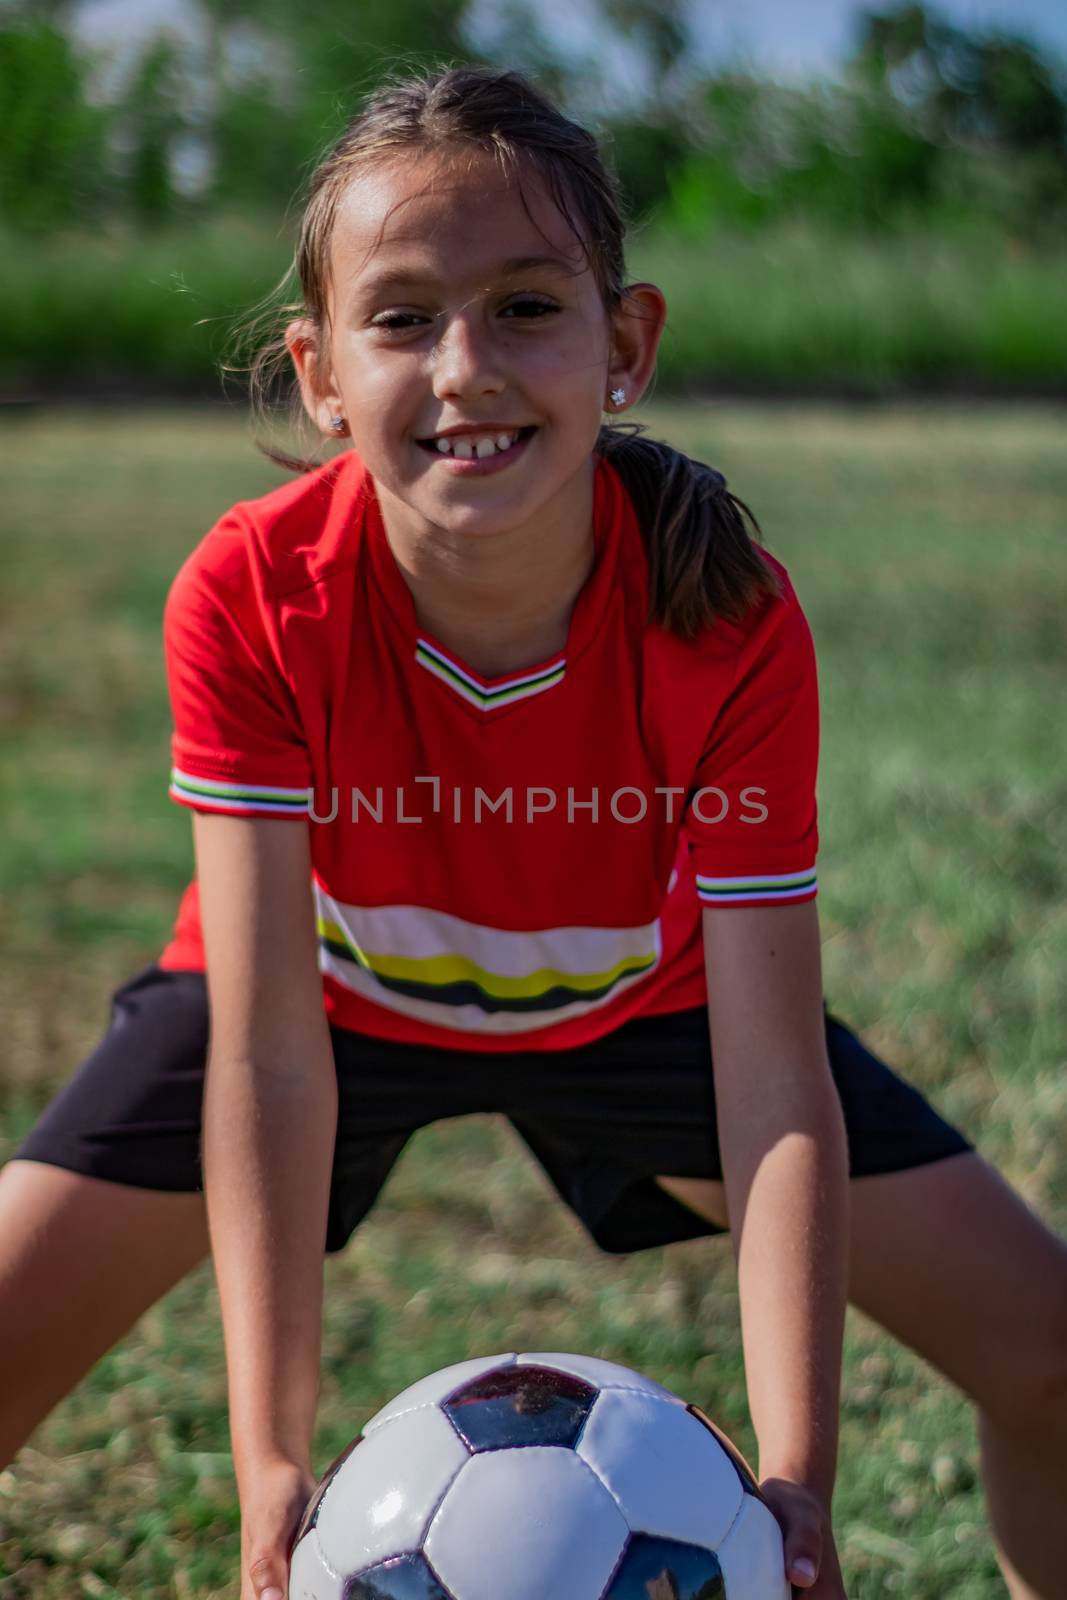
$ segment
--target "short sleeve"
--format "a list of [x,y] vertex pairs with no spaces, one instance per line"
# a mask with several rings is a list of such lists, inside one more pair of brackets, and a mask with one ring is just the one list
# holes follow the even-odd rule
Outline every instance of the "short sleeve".
[[222,520],[188,558],[172,583],[164,608],[163,629],[165,661],[173,724],[170,798],[197,811],[255,816],[307,816],[310,764],[294,696],[273,649],[264,609],[269,604],[256,582],[242,529],[232,518]]
[[742,645],[731,686],[706,740],[682,821],[701,903],[708,906],[746,906],[812,899],[816,894],[817,818],[816,790],[819,736],[818,682],[814,645],[806,618],[787,579],[783,596],[766,601],[755,625]]

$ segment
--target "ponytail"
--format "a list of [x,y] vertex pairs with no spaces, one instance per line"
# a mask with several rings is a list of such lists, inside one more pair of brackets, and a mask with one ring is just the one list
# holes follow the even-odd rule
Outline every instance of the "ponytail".
[[[755,540],[763,539],[757,520],[747,505],[728,491],[723,474],[659,440],[643,438],[644,424],[602,426],[595,450],[616,469],[633,504],[643,533],[649,569],[649,622],[690,639],[720,616],[736,622],[764,596],[781,597],[781,586],[776,572],[763,557]],[[755,539],[746,530],[744,517],[753,525]]]

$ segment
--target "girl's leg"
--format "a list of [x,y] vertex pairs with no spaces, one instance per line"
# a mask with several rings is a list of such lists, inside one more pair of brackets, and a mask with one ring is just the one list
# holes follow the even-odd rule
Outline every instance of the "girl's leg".
[[209,1242],[199,1168],[201,1104],[210,1030],[206,983],[203,972],[163,970],[152,962],[112,993],[110,1023],[102,1038],[47,1107],[0,1173],[0,1466],[8,1461],[53,1407],[152,1304],[209,1252]]
[[1012,1600],[1052,1600],[1067,1593],[1067,1561],[1062,1533],[1067,1526],[1067,1249],[996,1172],[975,1153],[901,1172],[856,1180],[851,1187],[853,1204],[852,1301],[962,1388],[977,1404],[983,1476],[994,1535]]
[[86,1176],[43,1162],[13,1157],[0,1172],[0,1468],[7,1464],[41,1421],[139,1317],[209,1252],[204,1194],[151,1190]]
[[[852,1223],[850,1289],[851,1302],[931,1363],[977,1403],[983,1475],[994,1535],[1012,1600],[1062,1600],[1067,1591],[1063,1530],[1067,1527],[1067,1247],[980,1156],[969,1152],[890,1175],[855,1178],[851,1186]],[[660,1178],[661,1186],[712,1222],[726,1224],[724,1186],[705,1180]]]

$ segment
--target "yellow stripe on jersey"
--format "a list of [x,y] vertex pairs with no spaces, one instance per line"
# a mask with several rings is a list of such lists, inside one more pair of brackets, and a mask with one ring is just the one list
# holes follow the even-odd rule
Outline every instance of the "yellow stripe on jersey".
[[420,906],[359,907],[338,902],[314,883],[321,968],[350,989],[386,1008],[463,1031],[527,1032],[599,1007],[656,968],[662,955],[659,921],[632,928],[576,927],[522,931],[495,929]]

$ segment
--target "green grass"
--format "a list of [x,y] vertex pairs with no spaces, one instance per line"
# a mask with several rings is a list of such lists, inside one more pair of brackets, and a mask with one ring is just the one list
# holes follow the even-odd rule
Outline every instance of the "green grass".
[[[876,236],[837,231],[815,221],[792,221],[748,233],[710,223],[704,238],[653,229],[636,237],[630,251],[630,275],[659,282],[671,308],[659,363],[660,385],[677,393],[717,385],[818,393],[830,389],[873,395],[971,385],[999,392],[1063,393],[1067,361],[1067,283],[1060,252],[1011,239],[990,224],[954,230],[931,223]],[[233,319],[273,289],[291,259],[281,216],[268,222],[234,217],[150,236],[105,231],[90,238],[63,235],[32,243],[11,235],[0,236],[0,393],[91,392],[100,386],[219,392],[215,362],[224,354]]]
[[816,223],[796,221],[749,233],[710,230],[703,240],[652,232],[631,251],[631,274],[660,283],[668,300],[669,318],[658,361],[659,380],[670,388],[727,386],[801,393],[828,389],[873,396],[969,388],[1063,392],[1067,357],[1067,288],[1058,253],[1035,251],[991,228],[961,235],[929,226],[878,236],[836,232]]
[[[1050,408],[921,407],[878,409],[714,405],[648,407],[651,428],[718,464],[761,519],[769,545],[787,564],[814,629],[822,694],[820,910],[830,1005],[951,1115],[1054,1224],[1067,1227],[1064,1040],[1067,1035],[1067,793],[1061,751],[1067,593],[1065,412]],[[0,834],[0,1004],[7,1052],[0,1094],[0,1160],[102,1033],[111,990],[160,950],[192,865],[189,815],[166,799],[170,729],[160,641],[161,605],[178,564],[224,507],[282,479],[254,453],[242,423],[225,411],[46,411],[4,424],[5,590],[0,617],[4,828]],[[751,1454],[731,1253],[726,1241],[692,1242],[617,1260],[598,1253],[503,1124],[471,1117],[421,1131],[403,1155],[376,1209],[341,1258],[328,1262],[323,1382],[315,1460],[321,1469],[386,1397],[424,1372],[472,1353],[526,1347],[588,1350],[640,1367],[708,1408]],[[163,1300],[55,1411],[0,1479],[0,1593],[5,1599],[231,1600],[239,1548],[213,1276],[205,1263]],[[952,1389],[858,1315],[849,1314],[836,1522],[851,1600],[992,1600],[1001,1595],[976,1478],[972,1413]]]

